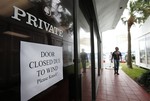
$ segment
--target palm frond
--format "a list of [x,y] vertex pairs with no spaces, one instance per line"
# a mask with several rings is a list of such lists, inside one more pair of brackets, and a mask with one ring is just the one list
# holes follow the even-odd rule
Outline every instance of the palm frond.
[[[129,8],[127,8],[129,11],[130,18],[131,17],[133,18],[131,19],[132,18],[128,19],[129,20],[133,23],[139,23],[137,24],[144,23],[146,19],[150,16],[150,0],[139,0],[133,1],[131,0],[129,3]],[[127,22],[125,19],[125,17],[122,17],[121,19],[124,24],[128,23]]]
[[150,13],[150,0],[139,0],[135,1],[133,4],[132,2],[130,6],[131,10],[134,10],[130,13],[133,14],[135,17],[135,23],[144,23],[147,18],[149,17]]

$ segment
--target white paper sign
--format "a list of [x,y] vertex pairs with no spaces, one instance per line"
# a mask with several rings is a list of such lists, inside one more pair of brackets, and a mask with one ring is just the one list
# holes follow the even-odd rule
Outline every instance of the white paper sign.
[[53,85],[59,81],[63,79],[63,62],[62,51],[62,47],[47,45],[21,41],[20,59],[21,65],[21,101],[26,101],[30,99],[34,96],[46,89]]

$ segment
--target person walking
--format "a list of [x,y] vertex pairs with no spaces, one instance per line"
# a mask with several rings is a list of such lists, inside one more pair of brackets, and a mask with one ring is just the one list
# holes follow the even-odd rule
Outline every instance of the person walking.
[[86,73],[86,62],[88,62],[88,57],[86,51],[85,53],[83,48],[82,51],[80,55],[82,64],[83,69],[83,73]]
[[119,74],[118,72],[119,68],[119,64],[120,60],[122,61],[122,56],[121,52],[120,52],[118,47],[115,47],[115,50],[112,54],[111,62],[114,58],[114,74],[120,75]]

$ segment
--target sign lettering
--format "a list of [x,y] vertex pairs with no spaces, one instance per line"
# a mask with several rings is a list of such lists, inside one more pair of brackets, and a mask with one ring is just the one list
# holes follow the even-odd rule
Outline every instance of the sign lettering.
[[27,12],[26,12],[23,10],[15,6],[13,6],[14,10],[14,12],[13,16],[10,17],[16,20],[21,21],[23,20],[21,19],[27,17],[26,25],[27,24],[33,26],[40,29],[43,29],[48,32],[52,33],[61,37],[63,37],[63,31],[62,30],[58,28],[43,20],[39,18],[38,18],[31,14]]

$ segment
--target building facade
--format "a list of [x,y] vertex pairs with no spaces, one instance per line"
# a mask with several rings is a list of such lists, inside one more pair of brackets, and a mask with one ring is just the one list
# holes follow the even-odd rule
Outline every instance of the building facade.
[[144,24],[140,27],[141,28],[137,30],[139,30],[139,34],[137,34],[138,36],[136,40],[136,41],[138,44],[136,47],[135,53],[136,51],[136,57],[135,55],[136,59],[136,65],[149,69],[150,69],[150,39],[149,41],[150,37],[150,31],[148,27],[150,25],[149,20],[150,22],[150,18],[148,18]]
[[[86,2],[83,0],[1,0],[0,3],[0,42],[1,65],[0,84],[0,100],[3,101],[50,101],[68,101],[82,101],[83,90],[82,89],[83,81],[82,83],[83,77],[82,68],[80,64],[80,49],[82,48],[80,44],[84,42],[80,38],[82,34],[81,28],[85,33],[83,33],[90,36],[88,40],[88,47],[90,51],[88,55],[89,57],[89,61],[90,73],[91,77],[90,82],[91,88],[89,89],[91,98],[90,99],[91,101],[95,101],[98,87],[99,79],[101,71],[101,42],[101,32],[115,27],[123,11],[123,9],[126,5],[128,0],[117,0],[113,0],[107,2],[103,0],[87,0]],[[109,13],[105,12],[104,8],[108,9],[107,11],[111,11],[111,16],[109,14],[107,21],[104,16]],[[113,5],[107,6],[114,1]],[[102,25],[99,28],[99,23]],[[101,6],[97,5],[101,3]],[[96,7],[102,7],[99,9]],[[116,10],[116,13],[112,12]],[[100,14],[96,12],[102,12]],[[115,9],[111,8],[115,7]],[[100,21],[97,19],[101,19]]]

